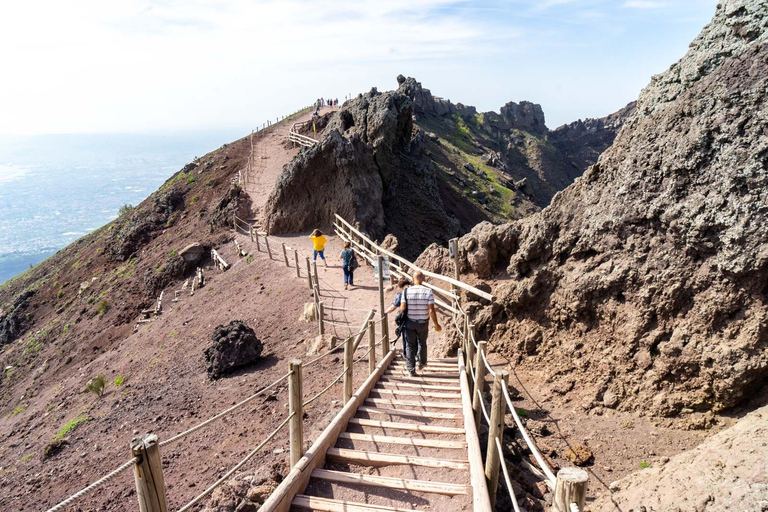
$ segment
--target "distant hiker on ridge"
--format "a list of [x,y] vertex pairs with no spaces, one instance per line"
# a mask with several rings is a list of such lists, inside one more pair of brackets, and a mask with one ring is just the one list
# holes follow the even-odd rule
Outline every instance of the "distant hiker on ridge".
[[344,246],[344,250],[341,251],[342,268],[344,276],[344,289],[347,290],[349,286],[354,286],[353,274],[358,265],[358,263],[354,251],[351,247],[351,242],[345,242]]
[[406,367],[411,377],[416,375],[416,364],[420,370],[427,365],[427,342],[430,317],[434,323],[436,332],[441,332],[442,328],[437,318],[435,308],[433,291],[422,285],[425,275],[420,271],[416,271],[413,276],[414,285],[403,291],[400,310],[407,313],[404,335],[406,340]]
[[318,254],[323,261],[326,267],[328,266],[324,254],[324,247],[328,240],[319,229],[315,229],[312,233],[310,237],[313,243],[314,251],[313,256],[313,260],[316,261]]

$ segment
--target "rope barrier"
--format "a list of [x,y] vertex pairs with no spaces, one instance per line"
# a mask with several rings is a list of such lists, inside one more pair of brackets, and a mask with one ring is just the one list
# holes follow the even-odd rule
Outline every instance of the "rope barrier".
[[332,325],[342,327],[351,328],[349,324],[351,323],[349,322],[345,323],[341,322],[336,322],[328,320],[323,320],[323,323],[327,325]]
[[188,510],[218,487],[232,475],[236,471],[245,464],[268,442],[288,423],[291,418],[295,416],[295,413],[291,413],[272,433],[253,450],[240,462],[202,493],[196,497],[191,501],[179,509],[178,512],[183,512]]
[[556,477],[545,461],[533,442],[524,427],[514,406],[513,405],[506,386],[502,386],[502,390],[514,420],[520,431],[528,447],[541,468],[544,472],[551,485],[554,486],[556,481]]
[[476,391],[477,393],[480,401],[481,409],[482,413],[485,418],[487,424],[490,426],[490,418],[487,412],[486,413],[486,408],[484,400],[482,396],[482,390],[478,387]]
[[78,499],[89,493],[110,480],[122,472],[128,469],[132,466],[139,460],[138,457],[134,457],[103,477],[84,488],[58,504],[48,510],[47,512],[57,512],[65,510],[66,507]]
[[160,447],[166,446],[204,427],[239,408],[271,389],[285,379],[292,375],[292,371],[288,373],[271,384],[254,394],[226,410],[191,428],[159,443]]
[[519,506],[517,502],[511,482],[511,481],[503,454],[502,447],[498,437],[494,438],[495,442],[499,455],[501,463],[501,467],[503,471],[504,477],[510,498],[515,512],[520,512]]
[[470,379],[474,385],[475,374],[474,376],[474,374],[475,372],[472,364],[470,360],[468,358],[467,363],[469,369],[469,373]]
[[325,388],[302,404],[302,407],[306,407],[317,399],[321,396],[342,379],[346,371],[342,371],[342,373],[338,376]]
[[481,352],[482,358],[486,367],[487,371],[493,376],[495,377],[496,373],[495,372],[488,362],[486,356],[484,352]]

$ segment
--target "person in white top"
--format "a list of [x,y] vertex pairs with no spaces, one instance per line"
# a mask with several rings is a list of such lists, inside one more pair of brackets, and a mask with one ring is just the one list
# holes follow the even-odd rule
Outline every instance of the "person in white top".
[[413,276],[414,285],[407,288],[403,291],[401,301],[401,310],[407,313],[407,319],[405,324],[404,335],[406,350],[406,368],[411,376],[416,376],[416,366],[420,369],[427,365],[427,341],[429,329],[429,318],[434,322],[436,332],[440,332],[442,328],[437,318],[435,307],[434,296],[432,290],[422,285],[424,278],[423,272],[416,271]]

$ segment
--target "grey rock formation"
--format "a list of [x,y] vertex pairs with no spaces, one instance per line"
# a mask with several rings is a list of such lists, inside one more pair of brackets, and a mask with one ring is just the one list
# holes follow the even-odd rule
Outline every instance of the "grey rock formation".
[[[481,226],[460,240],[467,253],[461,264],[483,276],[504,265],[510,279],[496,291],[506,313],[493,331],[492,344],[522,363],[546,367],[550,375],[577,374],[581,385],[571,392],[594,397],[588,403],[607,400],[622,410],[644,410],[659,415],[676,415],[683,410],[720,411],[740,403],[768,377],[768,138],[768,5],[761,1],[735,0],[720,3],[712,22],[700,33],[683,59],[655,78],[641,93],[635,114],[627,120],[611,148],[575,184],[556,195],[547,209],[523,221],[498,227]],[[526,346],[526,339],[536,340],[534,346]]]

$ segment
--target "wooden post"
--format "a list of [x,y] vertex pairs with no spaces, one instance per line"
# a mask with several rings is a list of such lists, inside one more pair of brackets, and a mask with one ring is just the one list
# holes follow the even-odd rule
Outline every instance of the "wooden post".
[[368,355],[369,361],[369,375],[375,371],[376,361],[375,349],[376,339],[375,320],[369,320],[368,325],[368,333],[369,351]]
[[380,305],[380,310],[382,313],[382,334],[384,339],[382,343],[383,350],[383,354],[389,353],[389,334],[387,316],[383,314],[386,311],[384,295],[383,268],[383,258],[381,255],[377,255],[376,259],[378,270],[378,282]]
[[311,268],[310,261],[309,257],[306,258],[307,274],[308,282],[310,290],[314,289],[313,284],[312,273]]
[[478,344],[479,349],[475,358],[474,365],[474,380],[475,384],[474,387],[469,383],[471,388],[473,389],[472,396],[472,406],[474,413],[476,425],[479,427],[481,422],[482,407],[483,407],[479,394],[483,392],[484,380],[486,373],[486,369],[482,357],[486,350],[487,341],[480,341]]
[[[253,241],[254,243],[254,230],[252,225],[249,225],[249,235],[252,243]],[[257,248],[258,250],[258,247]]]
[[343,404],[346,405],[352,397],[353,391],[353,340],[351,336],[347,336],[345,340],[344,357],[344,369],[345,371],[343,381]]
[[140,512],[164,512],[168,510],[157,435],[149,434],[131,440],[130,446],[132,457],[139,457],[134,466],[134,473]]
[[314,303],[317,305],[315,306],[319,306],[320,299],[319,290],[316,285],[313,285]]
[[289,407],[289,414],[294,414],[289,423],[290,447],[290,467],[294,467],[303,455],[303,392],[302,360],[291,360],[289,363],[289,369],[291,373],[288,383]]
[[258,231],[254,230],[253,229],[253,233],[254,235],[257,248],[258,253],[259,252],[261,251],[260,246]]
[[458,238],[455,238],[451,240],[450,239],[449,244],[453,244],[453,258],[455,270],[455,280],[460,281],[459,257],[459,247]]
[[556,480],[555,493],[553,503],[553,510],[557,512],[570,512],[572,503],[578,506],[578,510],[584,510],[589,477],[587,471],[574,467],[567,467],[558,471]]
[[266,247],[270,261],[272,259],[272,255],[269,244],[267,235],[266,237],[265,235],[264,239]]
[[468,336],[467,337],[468,346],[467,347],[467,355],[468,359],[474,362],[475,358],[476,350],[475,346],[473,342],[474,332],[474,324],[468,324],[467,331]]
[[319,276],[317,270],[317,264],[316,260],[313,260],[312,267],[313,265],[314,283],[317,287],[319,293],[320,289],[319,284]]
[[487,447],[485,472],[490,500],[492,507],[495,505],[495,501],[499,475],[500,465],[503,461],[501,460],[495,443],[495,439],[503,440],[504,417],[506,410],[506,403],[501,386],[507,386],[509,374],[506,370],[496,371],[493,387],[490,424]]
[[285,247],[285,243],[281,242],[282,249],[286,266],[288,267],[290,266],[289,263],[286,246]]
[[325,334],[324,321],[324,309],[323,302],[318,302],[318,311],[319,329],[319,333],[321,336]]
[[236,234],[238,232],[237,223],[237,217],[233,216],[233,229]]
[[296,273],[298,278],[301,278],[299,262],[298,252],[295,248],[294,251],[294,260],[296,269]]

